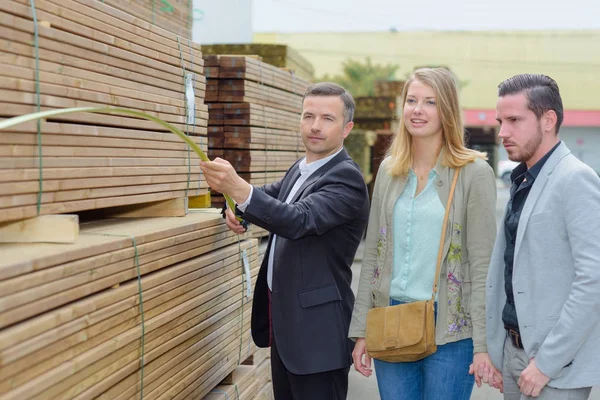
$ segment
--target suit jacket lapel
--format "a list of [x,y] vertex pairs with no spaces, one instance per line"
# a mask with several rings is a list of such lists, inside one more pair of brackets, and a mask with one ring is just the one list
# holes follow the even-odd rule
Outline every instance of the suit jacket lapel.
[[527,228],[528,221],[541,194],[545,185],[548,181],[550,176],[558,164],[570,151],[562,142],[557,149],[552,153],[542,168],[535,181],[531,189],[523,208],[519,221],[517,232],[517,239],[515,244],[514,265],[517,265],[516,260],[521,244],[523,236]]
[[284,202],[293,186],[296,181],[300,176],[299,161],[291,167],[291,171],[284,180],[280,193],[277,199]]
[[350,158],[344,147],[340,153],[312,174],[310,176],[301,186],[295,194],[290,203],[296,202],[300,197],[303,191],[309,186],[313,183],[321,176],[327,172],[337,164],[342,161],[346,159]]

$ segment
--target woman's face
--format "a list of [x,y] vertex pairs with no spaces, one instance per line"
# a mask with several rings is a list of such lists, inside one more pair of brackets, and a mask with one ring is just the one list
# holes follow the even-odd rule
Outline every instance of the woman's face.
[[437,100],[433,88],[415,79],[410,85],[408,89],[403,111],[404,124],[409,133],[415,138],[419,137],[424,138],[442,134],[442,127],[436,104]]

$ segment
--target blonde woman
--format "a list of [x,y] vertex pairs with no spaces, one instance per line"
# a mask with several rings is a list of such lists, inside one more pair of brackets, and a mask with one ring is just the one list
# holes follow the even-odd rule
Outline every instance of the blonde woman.
[[[372,308],[430,299],[432,290],[442,226],[454,169],[459,168],[460,172],[449,217],[436,302],[436,352],[420,361],[406,363],[374,362],[381,399],[436,400],[469,400],[473,387],[474,377],[468,373],[470,365],[492,365],[487,354],[485,331],[485,281],[496,232],[495,225],[496,185],[493,171],[485,160],[486,154],[466,148],[456,83],[451,72],[444,68],[418,69],[405,85],[402,96],[404,101],[399,130],[393,141],[388,155],[380,167],[373,194],[360,280],[349,333],[349,337],[356,341],[353,356],[355,370],[368,377],[372,374],[371,361],[365,349],[365,336],[367,313]],[[478,386],[481,379],[476,375]]]

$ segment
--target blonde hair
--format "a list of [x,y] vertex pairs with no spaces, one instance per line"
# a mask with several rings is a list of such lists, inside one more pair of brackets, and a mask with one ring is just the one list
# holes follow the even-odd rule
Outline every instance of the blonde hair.
[[[404,104],[409,87],[414,81],[418,81],[432,88],[436,96],[436,107],[441,122],[443,139],[442,151],[443,155],[442,165],[452,168],[458,168],[474,161],[478,158],[487,159],[487,154],[467,148],[464,141],[464,127],[462,119],[462,112],[459,104],[456,80],[451,72],[445,68],[422,68],[415,71],[413,75],[405,82],[401,97]],[[403,113],[401,113],[399,127],[388,151],[388,155],[391,159],[388,165],[388,172],[393,176],[406,176],[411,167],[413,159],[412,144],[412,137],[406,128]]]

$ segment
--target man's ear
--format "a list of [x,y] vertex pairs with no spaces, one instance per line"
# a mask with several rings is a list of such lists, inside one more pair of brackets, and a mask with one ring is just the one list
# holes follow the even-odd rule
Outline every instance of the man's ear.
[[542,116],[542,128],[544,132],[554,132],[556,135],[556,126],[558,121],[558,117],[555,111],[553,110],[547,110]]
[[354,123],[355,122],[351,121],[347,123],[344,128],[343,135],[344,139],[348,136],[352,129],[354,125]]

